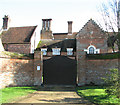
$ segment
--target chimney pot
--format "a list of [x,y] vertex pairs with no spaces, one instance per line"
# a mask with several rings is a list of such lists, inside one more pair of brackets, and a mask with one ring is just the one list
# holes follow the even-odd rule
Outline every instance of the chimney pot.
[[9,25],[10,19],[8,15],[5,15],[3,19],[3,30],[7,30],[9,27]]
[[72,25],[73,21],[68,21],[68,35],[72,35]]

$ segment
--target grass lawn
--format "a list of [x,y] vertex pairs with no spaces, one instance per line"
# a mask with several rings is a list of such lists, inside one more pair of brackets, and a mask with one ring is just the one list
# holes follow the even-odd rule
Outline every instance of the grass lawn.
[[99,86],[82,86],[84,87],[79,87],[75,88],[77,89],[78,96],[79,95],[87,99],[93,103],[102,104],[102,105],[106,104],[104,105],[108,104],[106,105],[112,105],[110,104],[115,105],[120,105],[120,99],[119,99],[114,96],[110,96],[109,98],[105,92],[105,89],[103,87]]
[[8,103],[12,101],[15,101],[18,97],[25,96],[36,91],[36,88],[34,87],[8,87],[0,90],[2,94],[1,100],[2,98],[2,103]]

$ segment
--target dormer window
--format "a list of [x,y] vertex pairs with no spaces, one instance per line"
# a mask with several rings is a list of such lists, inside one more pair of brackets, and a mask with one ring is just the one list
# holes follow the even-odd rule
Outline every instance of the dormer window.
[[96,47],[92,45],[91,45],[86,49],[83,50],[86,52],[88,53],[86,54],[96,54],[100,53],[100,49],[96,49]]
[[52,54],[55,55],[60,55],[61,48],[52,48]]
[[67,55],[73,55],[73,48],[67,48]]
[[43,55],[47,55],[47,48],[41,48],[41,50],[43,53]]

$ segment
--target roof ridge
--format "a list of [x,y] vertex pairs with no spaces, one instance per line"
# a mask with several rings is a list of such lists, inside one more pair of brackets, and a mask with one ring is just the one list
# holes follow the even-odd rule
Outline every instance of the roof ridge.
[[11,27],[8,28],[18,28],[29,27],[37,27],[39,25],[35,25],[33,26],[23,26]]

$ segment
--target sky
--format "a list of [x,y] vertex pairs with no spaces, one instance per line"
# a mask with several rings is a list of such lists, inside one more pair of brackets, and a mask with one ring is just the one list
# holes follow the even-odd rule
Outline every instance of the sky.
[[100,15],[98,11],[100,9],[98,9],[102,2],[102,0],[0,0],[0,27],[2,27],[3,23],[3,19],[4,15],[9,15],[11,20],[10,25],[11,27],[30,26],[38,25],[40,31],[42,27],[42,19],[46,19],[51,18],[52,20],[52,29],[53,33],[67,32],[68,30],[68,25],[67,21],[73,21],[73,32],[78,32],[84,25],[88,20],[92,18],[93,20],[97,21]]

